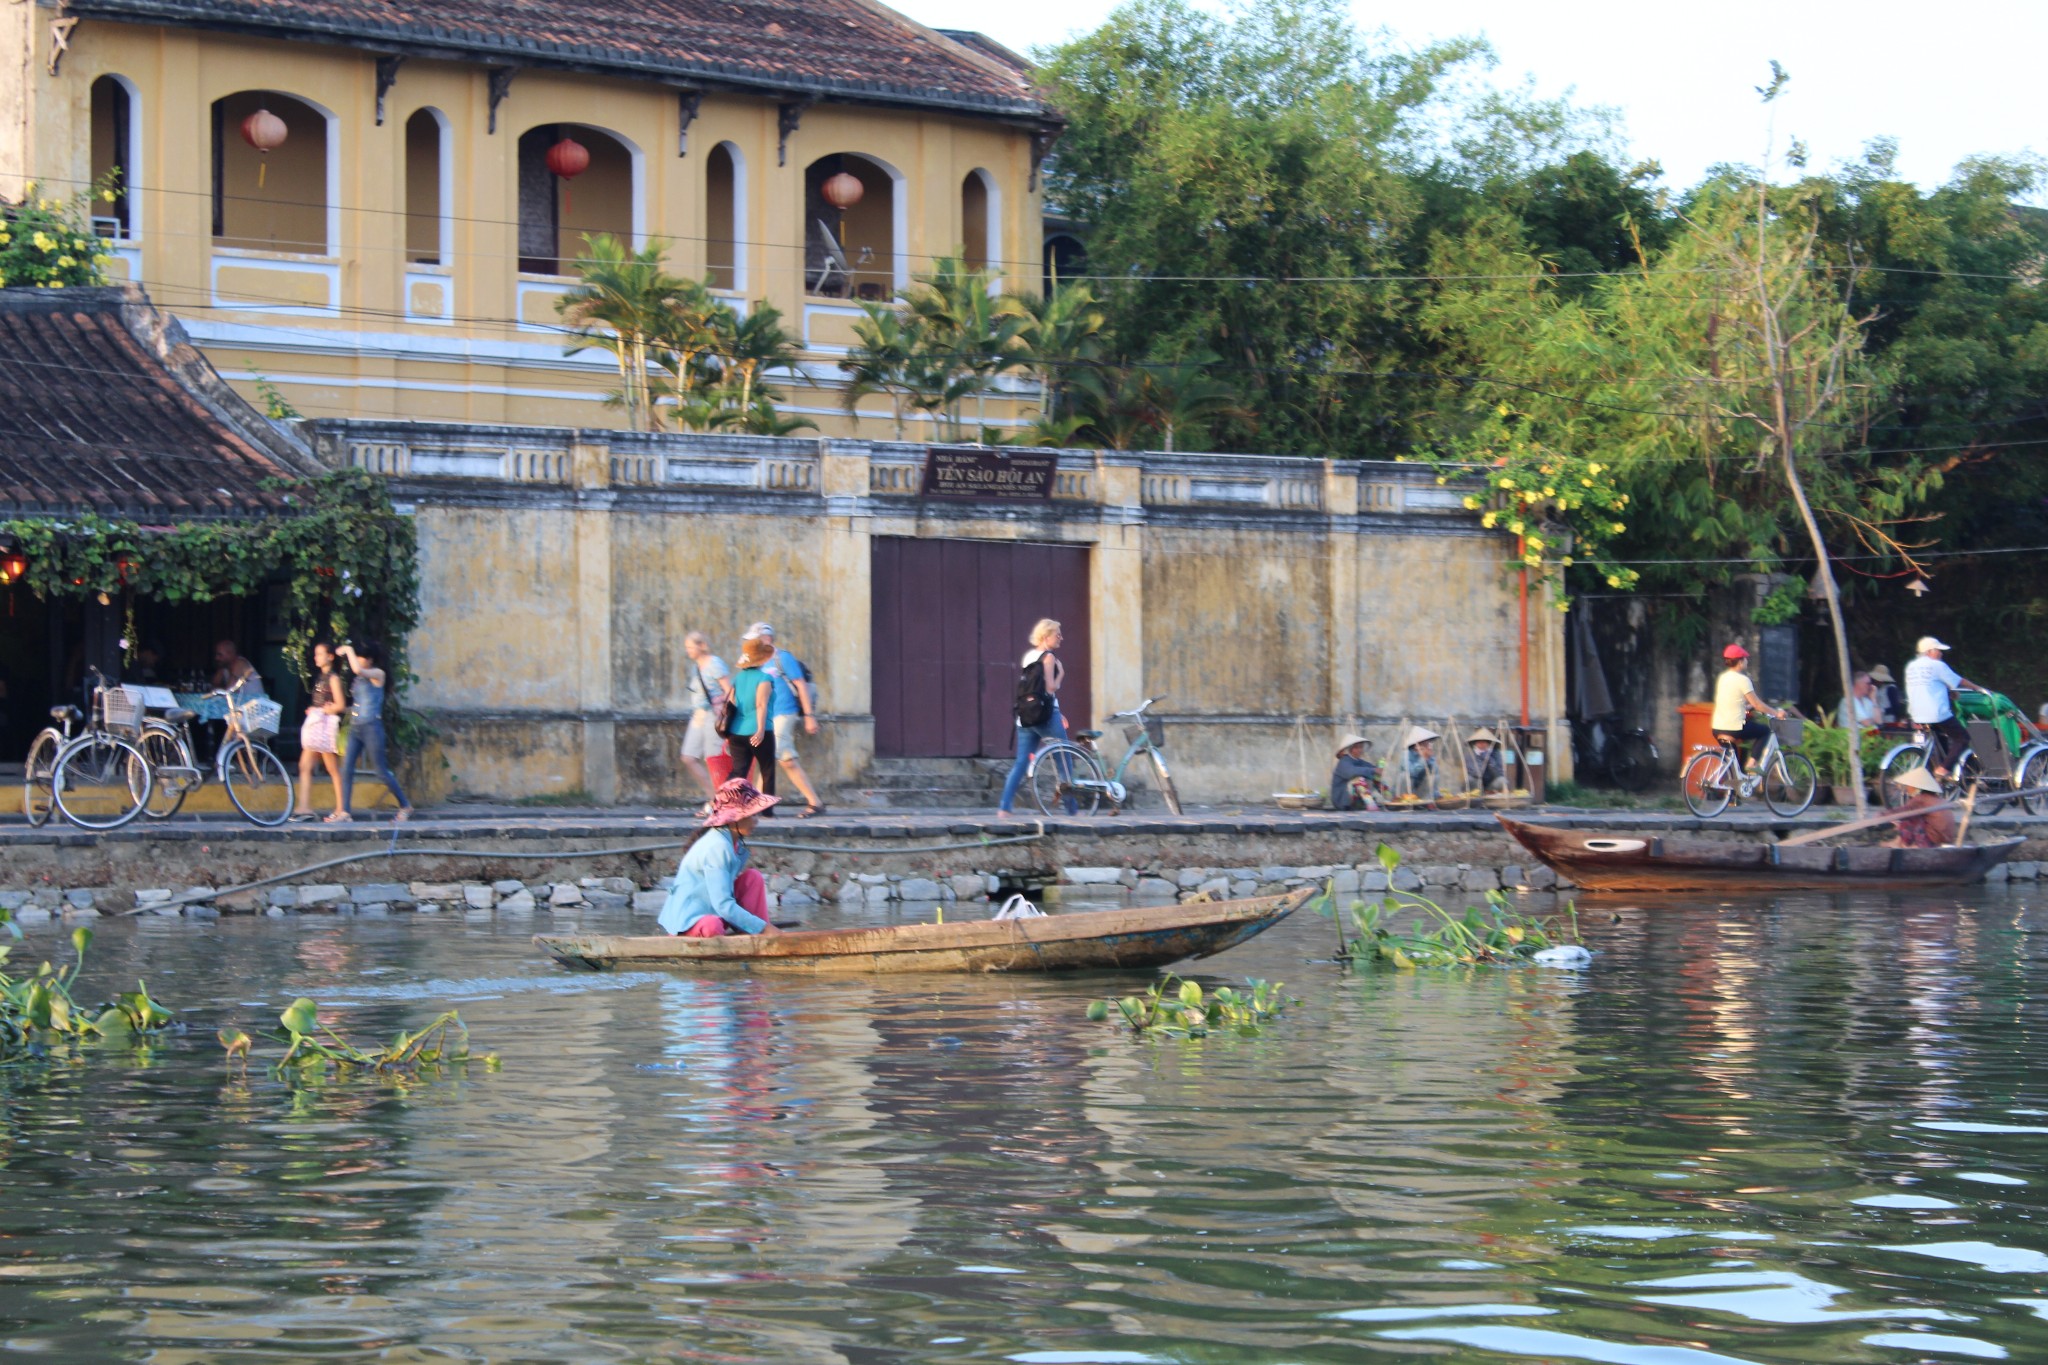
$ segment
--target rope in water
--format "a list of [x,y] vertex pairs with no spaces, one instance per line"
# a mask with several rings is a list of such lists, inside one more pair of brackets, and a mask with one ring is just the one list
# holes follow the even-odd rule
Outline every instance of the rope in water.
[[[503,860],[572,860],[663,851],[686,847],[693,839],[667,840],[649,844],[588,850],[545,852],[514,852],[453,848],[418,847],[398,848],[395,844],[384,849],[352,854],[300,867],[277,875],[216,890],[204,896],[185,895],[119,912],[122,917],[201,903],[294,880],[311,873],[368,860],[410,856],[476,857]],[[1046,837],[1042,820],[1036,833],[916,847],[821,845],[750,839],[749,847],[791,851],[866,856],[893,854],[912,855],[987,848],[1040,840]]]

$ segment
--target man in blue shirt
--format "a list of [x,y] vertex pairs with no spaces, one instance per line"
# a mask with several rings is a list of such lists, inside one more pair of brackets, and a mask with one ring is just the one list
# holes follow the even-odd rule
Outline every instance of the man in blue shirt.
[[801,764],[795,738],[800,721],[805,734],[817,735],[816,698],[807,666],[777,643],[774,627],[766,622],[755,622],[743,636],[743,641],[764,640],[777,650],[764,670],[769,674],[773,691],[773,722],[777,761],[782,771],[806,799],[806,807],[797,813],[800,819],[822,814],[825,809]]

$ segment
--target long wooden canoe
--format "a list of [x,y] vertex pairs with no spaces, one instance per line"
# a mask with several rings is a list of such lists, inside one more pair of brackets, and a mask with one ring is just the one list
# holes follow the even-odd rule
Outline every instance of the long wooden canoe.
[[821,973],[990,972],[1157,967],[1185,959],[1208,957],[1251,938],[1283,919],[1315,894],[1305,888],[1280,896],[1238,901],[1065,913],[1010,920],[957,920],[944,923],[693,938],[666,935],[625,937],[538,935],[533,941],[566,965],[602,970],[621,966],[737,969],[750,972]]
[[1622,831],[1577,830],[1532,824],[1498,816],[1511,835],[1546,865],[1582,888],[1604,891],[1649,892],[1712,890],[1784,890],[1911,889],[1973,883],[2014,853],[2024,840],[1918,849],[1865,846],[1799,846]]

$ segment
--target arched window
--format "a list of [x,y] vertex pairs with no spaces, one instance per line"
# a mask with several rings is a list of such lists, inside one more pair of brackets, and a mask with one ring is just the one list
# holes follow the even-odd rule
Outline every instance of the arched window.
[[1043,291],[1049,296],[1059,284],[1085,272],[1087,268],[1085,245],[1075,236],[1065,232],[1053,232],[1044,237],[1043,256]]
[[110,184],[115,196],[111,204],[94,194],[93,223],[100,236],[124,240],[137,235],[132,189],[137,145],[135,126],[135,93],[127,81],[119,76],[102,75],[91,85],[91,174],[95,190]]
[[411,115],[405,126],[406,215],[406,259],[409,264],[445,265],[451,248],[448,211],[450,171],[446,158],[445,124],[439,112],[424,107]]
[[[276,92],[244,91],[217,100],[212,107],[213,231],[215,245],[258,250],[327,255],[334,251],[333,160],[330,154],[330,120],[325,111],[305,101]],[[249,142],[242,131],[246,119],[263,109],[283,122],[286,138],[266,155]]]
[[984,269],[1002,273],[997,228],[999,216],[998,195],[993,179],[984,169],[969,171],[962,184],[961,197],[962,245],[964,262],[969,269]]
[[[584,237],[607,233],[630,245],[636,244],[638,224],[635,152],[618,136],[588,125],[561,123],[530,128],[519,140],[519,269],[526,273],[557,275],[570,273],[585,250]],[[548,167],[548,151],[564,140],[574,141],[588,153],[588,167],[569,180],[557,175]]]
[[721,143],[711,151],[706,161],[706,263],[710,285],[715,289],[737,291],[744,288],[744,181],[737,150],[729,143]]
[[[813,162],[806,170],[806,245],[805,278],[807,292],[823,297],[880,300],[889,299],[900,282],[899,270],[904,260],[904,228],[899,175],[878,160],[853,154],[833,154]],[[862,194],[858,202],[843,211],[824,199],[823,183],[843,171],[861,181]]]

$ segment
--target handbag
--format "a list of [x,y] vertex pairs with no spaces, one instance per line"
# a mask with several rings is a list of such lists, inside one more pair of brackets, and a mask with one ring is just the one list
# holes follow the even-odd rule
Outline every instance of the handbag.
[[722,679],[720,692],[714,697],[706,685],[700,670],[697,670],[699,681],[709,701],[714,731],[721,738],[731,738],[730,731],[735,708],[727,689],[730,680]]

